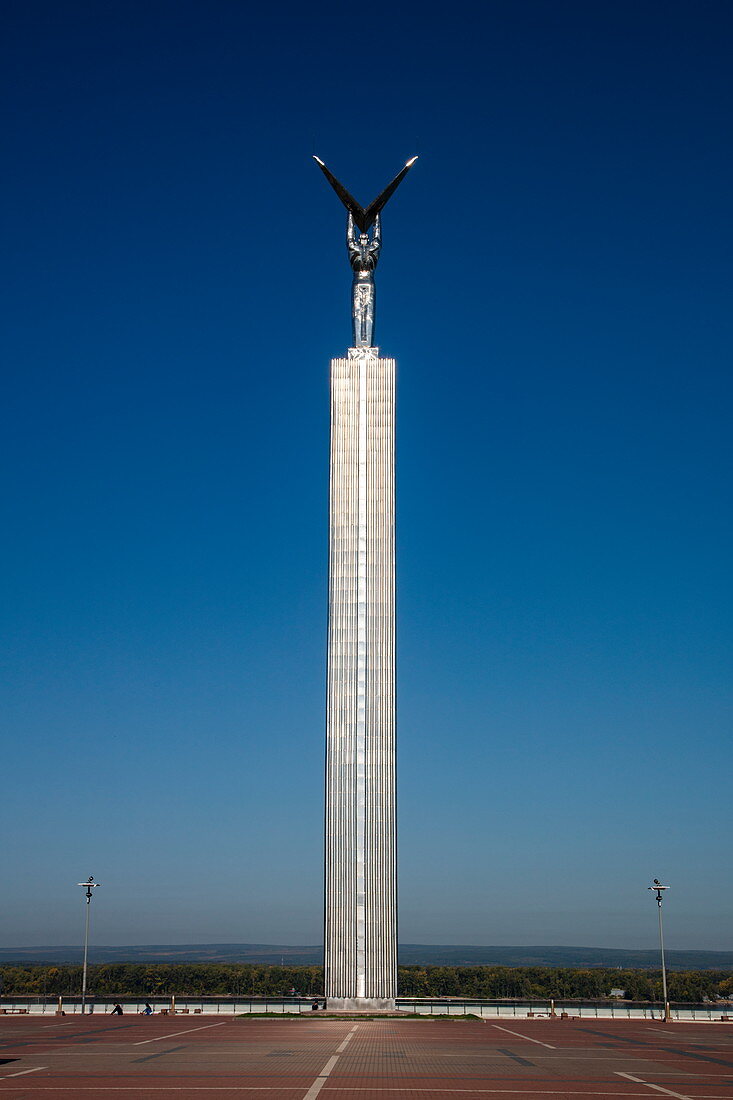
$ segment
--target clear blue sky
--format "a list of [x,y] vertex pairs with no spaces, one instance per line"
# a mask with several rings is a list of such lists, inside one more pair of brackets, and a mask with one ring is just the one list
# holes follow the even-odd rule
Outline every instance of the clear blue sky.
[[77,943],[84,927],[79,879],[95,874],[94,937],[100,943],[320,941],[327,538],[328,360],[349,344],[349,279],[340,206],[309,157],[317,152],[365,204],[414,152],[421,158],[386,212],[378,286],[377,343],[399,361],[398,499],[400,938],[405,942],[654,946],[657,911],[645,888],[653,875],[672,882],[666,913],[670,947],[733,948],[731,840],[731,58],[733,11],[728,2],[539,2],[253,5],[225,1],[6,2],[0,52],[6,114],[2,218],[2,413],[3,823],[1,944]]

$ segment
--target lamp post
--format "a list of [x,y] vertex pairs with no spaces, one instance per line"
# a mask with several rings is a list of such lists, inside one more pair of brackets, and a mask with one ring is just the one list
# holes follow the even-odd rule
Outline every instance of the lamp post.
[[76,884],[85,888],[86,892],[86,909],[85,932],[83,967],[82,998],[81,1013],[85,1014],[87,979],[88,942],[89,936],[90,910],[90,904],[93,893],[93,889],[101,884],[94,881],[92,876],[85,882]]
[[653,879],[653,885],[647,888],[655,893],[658,907],[659,929],[663,991],[664,1013],[664,1021],[669,1023],[669,1009],[667,995],[667,986],[664,947],[662,914],[663,892],[671,887],[663,885],[657,879]]

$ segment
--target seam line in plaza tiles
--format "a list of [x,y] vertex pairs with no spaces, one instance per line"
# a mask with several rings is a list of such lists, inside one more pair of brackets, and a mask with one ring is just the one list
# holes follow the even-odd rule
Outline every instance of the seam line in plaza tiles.
[[148,1039],[134,1043],[133,1045],[142,1045],[153,1042],[162,1041],[169,1038],[192,1032],[225,1025],[226,1021],[215,1024],[207,1025],[191,1029],[187,1029],[174,1033],[169,1033],[166,1035],[155,1038]]
[[692,1100],[685,1094],[681,1094],[665,1088],[661,1086],[650,1083],[629,1073],[619,1071],[615,1071],[617,1075],[639,1084],[642,1084],[649,1088],[680,1100]]
[[497,1029],[513,1035],[526,1041],[541,1045],[549,1049],[558,1049],[554,1046],[543,1042],[500,1026],[501,1025],[492,1024],[491,1026]]
[[36,1067],[15,1072],[10,1074],[6,1074],[1,1077],[0,1076],[0,1080],[4,1080],[9,1078],[16,1077],[36,1072],[44,1069],[48,1067],[40,1066],[42,1067]]
[[324,1086],[329,1076],[336,1065],[340,1055],[352,1038],[359,1025],[356,1024],[338,1047],[335,1054],[328,1060],[313,1083],[305,1095],[304,1100],[313,1100],[318,1094]]

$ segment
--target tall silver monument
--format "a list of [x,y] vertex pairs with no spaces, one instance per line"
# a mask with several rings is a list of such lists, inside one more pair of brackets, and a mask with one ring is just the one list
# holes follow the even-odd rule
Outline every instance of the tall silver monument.
[[381,248],[380,212],[414,162],[414,157],[370,207],[362,208],[317,157],[317,162],[348,211],[347,250],[353,273],[352,318],[354,336],[346,357],[331,359],[330,533],[327,710],[325,884],[325,984],[329,1009],[394,1009],[397,977],[395,772],[395,578],[394,527],[395,360],[381,357],[374,343],[375,303],[374,275]]

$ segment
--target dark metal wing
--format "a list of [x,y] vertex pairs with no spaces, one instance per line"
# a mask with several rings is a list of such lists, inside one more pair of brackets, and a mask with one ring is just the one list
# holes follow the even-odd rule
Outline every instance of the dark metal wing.
[[[367,222],[364,209],[335,177],[318,157],[314,155],[313,157],[343,204],[352,214],[355,223],[361,232],[367,232],[368,227],[374,222]],[[399,176],[394,186],[399,182]]]
[[377,216],[384,207],[406,175],[414,163],[418,159],[416,155],[408,161],[404,167],[386,188],[382,192],[378,197],[369,204],[364,213],[364,219],[366,227],[363,231],[366,232],[369,227],[373,224]]

